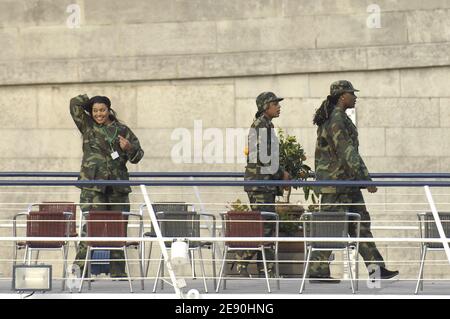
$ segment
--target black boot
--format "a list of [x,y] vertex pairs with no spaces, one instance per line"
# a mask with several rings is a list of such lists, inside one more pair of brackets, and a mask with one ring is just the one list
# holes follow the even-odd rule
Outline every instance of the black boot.
[[[370,272],[369,273],[369,277],[374,280],[379,279],[383,279],[385,280],[390,279],[398,275],[399,275],[399,271],[391,271],[387,269],[384,267],[379,267],[379,272],[378,274],[374,273],[378,270],[373,270]],[[379,275],[379,278],[374,278],[373,276]]]
[[399,275],[399,271],[391,271],[383,267],[381,267],[380,270],[381,270],[380,274],[380,278],[383,279],[390,279],[398,275]]
[[326,276],[310,275],[309,278],[309,282],[312,284],[337,284],[341,282],[341,280],[337,279],[336,279],[330,276]]

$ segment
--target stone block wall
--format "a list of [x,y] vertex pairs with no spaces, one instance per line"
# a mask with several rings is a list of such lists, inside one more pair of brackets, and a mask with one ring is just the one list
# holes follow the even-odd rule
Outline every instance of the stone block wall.
[[[235,160],[230,163],[193,163],[174,163],[171,158],[172,147],[178,142],[170,137],[176,128],[186,128],[194,135],[194,121],[201,120],[203,129],[218,128],[225,137],[227,128],[248,128],[256,110],[254,99],[260,92],[270,90],[283,97],[281,118],[274,120],[275,125],[296,136],[306,150],[309,164],[313,165],[316,130],[311,123],[314,112],[326,96],[331,82],[340,79],[350,80],[359,90],[356,115],[362,153],[371,172],[447,172],[450,167],[449,139],[450,107],[450,2],[445,0],[415,1],[376,0],[381,10],[381,29],[367,28],[368,7],[374,1],[288,0],[184,0],[121,1],[117,0],[45,0],[1,0],[0,5],[0,146],[0,171],[78,171],[81,159],[81,138],[70,117],[68,106],[70,98],[78,94],[108,95],[121,120],[130,126],[139,138],[146,154],[138,165],[129,165],[130,171],[242,171],[244,165]],[[427,207],[410,203],[425,203],[422,189],[381,189],[378,194],[366,196],[375,226],[387,225],[386,220],[406,221],[401,226],[413,224],[416,212]],[[24,209],[28,202],[47,200],[77,200],[79,192],[75,187],[38,189],[9,187],[0,189],[2,235],[10,234],[9,225],[13,214]],[[201,193],[208,210],[217,213],[226,209],[226,203],[238,198],[246,199],[242,189],[201,187]],[[156,200],[176,200],[197,201],[190,188],[159,188],[153,190]],[[380,243],[384,253],[392,260],[417,259],[417,245],[402,251],[398,245]],[[68,28],[66,23],[70,13],[65,11],[70,4],[78,4],[81,11],[79,28]],[[404,278],[415,277],[416,265],[399,265]],[[448,203],[450,192],[436,189],[438,203]],[[396,233],[391,230],[374,228],[375,236],[389,236]],[[134,210],[142,200],[137,189],[131,198]],[[0,243],[6,248],[1,250],[0,256],[11,257],[10,243]],[[441,268],[432,268],[429,275],[444,276]],[[9,274],[9,265],[0,265],[0,273]],[[414,229],[406,229],[404,234],[418,236]],[[302,195],[297,193],[293,200],[302,200]]]

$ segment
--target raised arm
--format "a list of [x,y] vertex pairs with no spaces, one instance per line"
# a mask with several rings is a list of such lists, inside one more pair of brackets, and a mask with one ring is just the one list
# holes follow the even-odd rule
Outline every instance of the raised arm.
[[76,125],[82,134],[86,131],[87,125],[89,125],[92,120],[90,116],[86,113],[83,107],[83,104],[89,100],[88,96],[85,94],[81,95],[79,95],[75,97],[70,100],[70,113]]

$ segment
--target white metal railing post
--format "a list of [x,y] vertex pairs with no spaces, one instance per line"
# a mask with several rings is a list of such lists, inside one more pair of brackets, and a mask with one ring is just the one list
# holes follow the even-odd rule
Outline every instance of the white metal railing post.
[[162,253],[174,288],[176,294],[179,298],[183,298],[180,287],[171,263],[167,248],[163,239],[161,231],[154,211],[148,194],[145,185],[140,185],[141,189],[147,208],[153,228],[154,230]]
[[[205,207],[200,195],[200,192],[198,186],[193,186],[194,193],[198,202],[200,206],[200,212],[202,213],[206,213]],[[222,255],[221,248],[219,245],[215,245],[215,249],[216,249],[214,253],[216,258],[220,258]],[[210,233],[211,234],[212,234],[213,230],[211,225],[208,222],[207,226]],[[190,180],[194,181],[195,180],[194,177],[190,177]],[[216,225],[216,232],[217,230],[217,223]]]
[[425,191],[426,195],[428,201],[438,230],[447,258],[450,264],[450,249],[449,244],[447,239],[436,207],[430,190],[429,186],[424,186]]

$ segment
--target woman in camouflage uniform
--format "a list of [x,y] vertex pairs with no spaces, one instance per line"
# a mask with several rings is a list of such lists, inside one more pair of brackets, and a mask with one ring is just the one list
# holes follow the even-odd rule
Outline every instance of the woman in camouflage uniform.
[[[87,95],[79,95],[70,100],[70,113],[77,127],[82,134],[83,144],[83,156],[79,180],[129,180],[129,175],[126,165],[127,160],[136,165],[142,158],[144,153],[136,136],[127,126],[117,120],[115,112],[111,108],[111,101],[105,96],[96,96],[89,99]],[[130,212],[129,195],[132,189],[128,186],[82,186],[80,196],[81,210],[84,212],[92,210],[114,210],[126,212]],[[126,277],[124,261],[111,262],[110,272],[112,277]],[[86,254],[86,243],[80,242],[75,262],[82,268]],[[124,252],[113,250],[111,254],[111,259],[124,259]],[[82,233],[85,235],[85,228]]]
[[[247,157],[247,164],[245,172],[244,180],[273,180],[290,179],[289,174],[279,164],[279,151],[278,146],[279,142],[274,130],[272,119],[279,117],[281,105],[278,103],[284,99],[280,98],[271,92],[263,92],[256,98],[256,102],[258,110],[250,129],[249,138],[249,153]],[[244,189],[247,192],[250,202],[257,205],[252,205],[252,209],[262,211],[275,212],[275,196],[282,195],[282,191],[278,188],[274,186],[245,186]],[[266,162],[260,157],[268,156]],[[271,154],[273,150],[276,154]]]
[[[251,126],[248,139],[249,149],[247,156],[247,163],[244,180],[286,180],[291,179],[289,175],[279,164],[278,139],[275,134],[272,119],[279,117],[281,105],[278,103],[284,99],[279,97],[271,92],[263,92],[256,97],[256,102],[258,110]],[[252,210],[256,211],[275,212],[275,199],[277,195],[282,195],[281,188],[272,186],[245,186],[244,189],[248,195]],[[256,253],[251,251],[246,251],[235,255],[238,260],[252,260]],[[243,276],[249,276],[247,269],[248,262],[237,262],[237,271]],[[273,226],[266,223],[265,228],[265,236],[273,236]],[[273,260],[274,256],[274,251],[270,249],[266,249],[266,255],[268,260]],[[263,264],[259,262],[257,266],[260,273],[263,273]],[[268,267],[269,273],[273,273],[273,263],[269,263]],[[257,256],[258,260],[262,260],[262,255],[258,251]]]
[[[332,83],[330,90],[330,94],[315,114],[313,123],[318,126],[315,156],[315,171],[317,180],[371,180],[368,170],[358,151],[359,146],[357,129],[345,112],[348,109],[354,108],[357,98],[355,94],[356,90],[349,81],[342,80]],[[315,190],[321,195],[321,211],[344,211],[357,213],[361,215],[360,236],[373,238],[370,228],[370,215],[366,208],[360,187],[331,187],[321,187]],[[388,279],[398,275],[398,271],[390,271],[386,269],[383,259],[374,242],[361,242],[359,246],[359,252],[363,258],[370,274],[379,269],[378,275],[382,279]],[[311,257],[312,262],[309,275],[311,283],[325,282],[335,282],[339,281],[331,278],[328,260],[332,252],[314,252]],[[356,225],[349,225],[349,233],[354,237],[356,230]],[[374,193],[378,190],[374,185],[366,188],[370,193]]]

